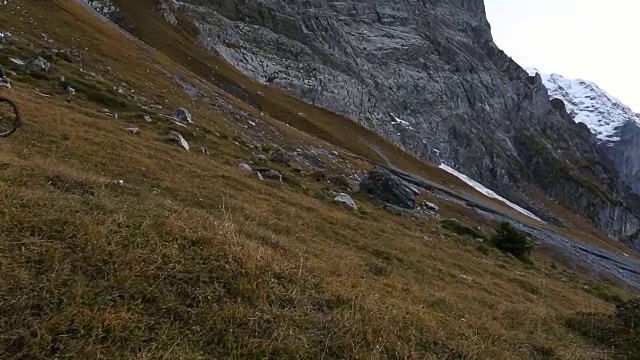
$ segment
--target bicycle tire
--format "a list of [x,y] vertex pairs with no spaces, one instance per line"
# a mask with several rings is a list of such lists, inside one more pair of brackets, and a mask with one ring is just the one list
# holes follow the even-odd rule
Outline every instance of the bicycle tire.
[[[5,138],[11,135],[17,130],[20,125],[20,114],[17,106],[11,100],[4,98],[0,97],[0,104],[5,103],[3,104],[8,104],[13,110],[15,117],[13,121],[13,123],[11,127],[8,131],[4,132],[0,132],[0,137],[5,137]],[[1,117],[0,117],[0,124],[1,124],[6,120]]]

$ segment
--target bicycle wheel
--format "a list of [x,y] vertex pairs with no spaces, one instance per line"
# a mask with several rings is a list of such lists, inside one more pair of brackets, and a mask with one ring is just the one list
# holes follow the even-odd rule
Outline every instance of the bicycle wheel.
[[11,101],[7,99],[0,97],[0,137],[8,137],[16,131],[20,124],[20,115],[17,106]]

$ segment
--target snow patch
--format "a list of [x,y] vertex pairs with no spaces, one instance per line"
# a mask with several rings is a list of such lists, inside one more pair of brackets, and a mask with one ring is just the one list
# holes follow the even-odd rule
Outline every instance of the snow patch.
[[543,222],[542,220],[535,215],[529,211],[503,198],[491,190],[467,176],[444,164],[438,166],[442,169],[455,176],[486,196],[500,201],[519,212],[529,217],[538,221]]
[[409,122],[403,120],[398,118],[392,113],[390,113],[391,116],[395,121],[392,122],[393,126],[394,125],[398,124],[401,125],[407,129],[412,130],[416,130],[412,127],[411,127]]

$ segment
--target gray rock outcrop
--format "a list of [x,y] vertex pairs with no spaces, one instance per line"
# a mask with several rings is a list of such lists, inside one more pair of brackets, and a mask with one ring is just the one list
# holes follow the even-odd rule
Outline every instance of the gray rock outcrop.
[[244,163],[239,163],[237,167],[240,171],[247,172],[251,172],[254,170],[248,164]]
[[348,194],[341,193],[337,195],[336,195],[334,199],[333,200],[334,202],[341,203],[345,205],[354,210],[357,210],[357,206],[355,202]]
[[42,71],[47,72],[49,71],[51,67],[51,63],[41,57],[37,57],[27,63],[27,65],[29,68]]
[[193,122],[191,113],[186,109],[182,107],[179,107],[174,113],[174,117],[184,124],[192,124]]
[[86,3],[97,12],[119,26],[123,29],[127,31],[133,30],[134,26],[126,20],[126,18],[119,8],[110,0],[82,0]]
[[370,171],[368,175],[360,184],[360,189],[381,202],[400,207],[400,208],[412,210],[416,207],[416,201],[420,191],[413,186],[383,168],[375,168]]
[[168,134],[167,137],[168,139],[173,141],[183,148],[188,151],[190,150],[190,147],[188,143],[184,137],[179,133],[175,131],[171,130]]
[[174,8],[179,4],[174,0],[160,0],[156,7],[156,11],[168,22],[174,26],[178,24],[178,20],[173,12],[173,8]]
[[277,171],[270,169],[264,168],[260,168],[262,169],[257,169],[258,175],[264,179],[268,179],[275,180],[281,183],[282,183],[283,179],[281,174]]

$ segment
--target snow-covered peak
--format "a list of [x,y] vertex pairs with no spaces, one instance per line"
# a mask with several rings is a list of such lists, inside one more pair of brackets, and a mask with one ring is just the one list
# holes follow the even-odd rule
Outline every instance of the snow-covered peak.
[[550,98],[559,98],[565,102],[568,113],[578,122],[586,124],[599,140],[605,142],[614,142],[620,139],[616,131],[630,120],[640,125],[640,117],[620,101],[606,92],[590,81],[579,79],[569,79],[557,74],[544,74],[534,68],[525,68],[530,75],[540,74],[545,86],[548,90]]

